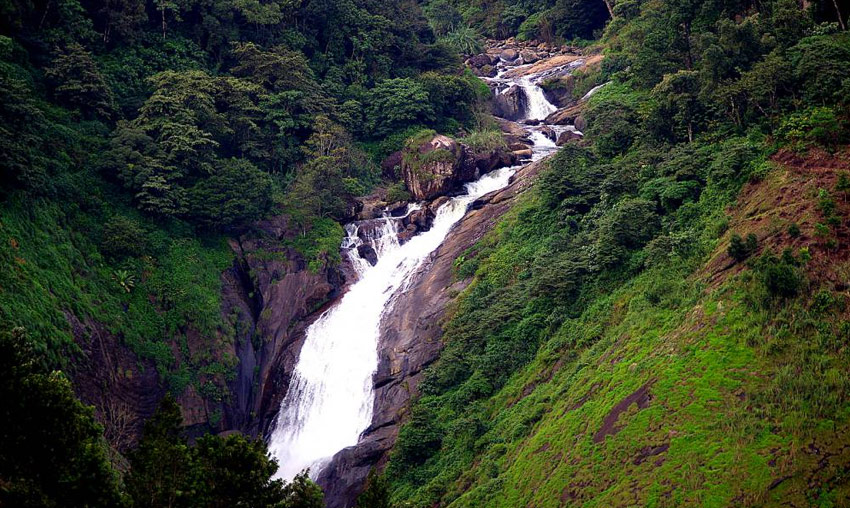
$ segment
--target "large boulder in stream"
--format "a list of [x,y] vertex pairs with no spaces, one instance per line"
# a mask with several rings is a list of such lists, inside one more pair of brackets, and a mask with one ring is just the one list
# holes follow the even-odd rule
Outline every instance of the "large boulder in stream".
[[462,157],[462,148],[455,140],[443,135],[437,135],[428,141],[414,148],[405,149],[402,162],[402,172],[406,186],[416,200],[428,200],[450,191],[460,182],[459,173]]
[[510,48],[502,50],[499,56],[505,62],[512,62],[518,59],[520,55],[517,50]]
[[528,107],[528,99],[523,89],[515,84],[508,88],[508,89],[494,97],[493,102],[494,115],[508,120],[515,121],[524,118],[526,112]]
[[402,173],[407,187],[416,201],[428,200],[457,191],[462,184],[478,179],[481,175],[499,168],[516,164],[518,158],[504,147],[481,150],[474,150],[446,136],[436,135],[431,140],[420,145],[415,149],[407,148],[402,158]]

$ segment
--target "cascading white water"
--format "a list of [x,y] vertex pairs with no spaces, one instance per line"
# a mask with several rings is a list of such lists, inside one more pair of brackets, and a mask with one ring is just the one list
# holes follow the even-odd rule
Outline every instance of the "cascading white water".
[[518,85],[522,88],[527,100],[526,120],[543,120],[552,113],[558,109],[546,100],[543,90],[538,85],[534,83],[530,77],[523,77],[518,81]]
[[[372,377],[377,367],[379,328],[382,314],[392,308],[392,296],[410,282],[410,277],[430,254],[443,242],[451,229],[466,213],[469,204],[479,197],[504,187],[520,166],[493,171],[466,185],[466,194],[451,199],[438,209],[431,228],[400,245],[397,236],[398,218],[385,217],[377,228],[372,228],[368,235],[369,242],[376,251],[378,262],[373,266],[359,256],[356,248],[361,242],[357,222],[346,227],[347,237],[342,247],[347,252],[359,278],[336,305],[325,312],[306,331],[306,337],[288,390],[269,440],[269,449],[280,465],[278,477],[289,479],[309,467],[314,478],[331,457],[343,448],[356,444],[361,434],[371,423],[374,394]],[[542,119],[555,110],[532,80],[524,77],[518,84],[524,88],[529,101],[528,119]],[[558,149],[555,144],[540,132],[529,128],[534,161]],[[410,205],[408,213],[422,205]]]
[[325,460],[341,449],[356,444],[360,433],[370,425],[372,414],[372,377],[377,365],[377,346],[380,319],[390,299],[429,254],[440,245],[453,225],[463,217],[469,204],[476,198],[505,186],[517,168],[504,168],[488,174],[466,186],[467,194],[451,199],[438,210],[431,229],[413,238],[403,245],[399,245],[393,219],[387,218],[375,243],[379,261],[372,267],[350,250],[359,278],[339,302],[309,327],[290,388],[282,404],[277,423],[270,440],[270,450],[280,463],[280,477],[291,478],[308,466],[316,472]]

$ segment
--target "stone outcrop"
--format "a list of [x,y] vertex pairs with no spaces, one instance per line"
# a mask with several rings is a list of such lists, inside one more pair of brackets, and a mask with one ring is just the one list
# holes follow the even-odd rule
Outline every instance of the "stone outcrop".
[[406,186],[416,200],[427,200],[449,191],[458,183],[460,163],[462,156],[461,146],[454,140],[444,135],[436,135],[432,139],[413,149],[405,151],[402,164],[402,172]]
[[429,141],[424,143],[417,148],[406,150],[403,156],[402,173],[408,190],[416,201],[430,200],[438,196],[457,192],[462,184],[477,179],[483,174],[499,168],[515,164],[517,158],[509,152],[501,148],[487,151],[474,151],[465,145],[443,135],[436,135]]
[[394,297],[393,311],[386,313],[381,325],[379,366],[374,378],[375,397],[373,423],[365,432],[359,444],[339,452],[319,476],[318,482],[325,490],[328,508],[339,508],[350,506],[362,488],[369,471],[373,465],[383,466],[395,441],[410,400],[416,393],[425,368],[436,360],[441,349],[442,324],[447,306],[458,292],[470,281],[454,281],[452,267],[455,259],[482,238],[511,206],[517,196],[530,186],[543,163],[537,162],[520,169],[506,188],[484,196],[474,203],[470,212],[455,227],[444,243],[430,257],[413,277],[411,285]]
[[513,121],[515,121],[523,118],[528,107],[528,99],[523,89],[517,85],[513,85],[503,92],[493,97],[493,113],[498,117]]
[[575,123],[576,119],[582,112],[584,105],[580,103],[567,108],[558,110],[549,115],[544,122],[550,125],[572,125]]
[[[241,430],[251,435],[261,435],[268,429],[287,390],[289,381],[303,343],[305,328],[326,304],[341,294],[346,278],[340,269],[327,263],[317,271],[310,270],[306,260],[295,250],[285,246],[285,240],[295,232],[282,215],[256,224],[257,233],[230,241],[237,256],[233,266],[223,274],[222,313],[232,313],[237,309],[240,334],[235,341],[235,353],[239,360],[237,376],[230,385],[234,399],[228,412],[229,428]],[[259,341],[251,339],[256,336],[261,337]]]

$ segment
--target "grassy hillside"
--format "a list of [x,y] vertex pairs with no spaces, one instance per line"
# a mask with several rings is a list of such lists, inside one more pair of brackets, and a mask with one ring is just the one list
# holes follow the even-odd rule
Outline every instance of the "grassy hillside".
[[[392,470],[405,480],[394,482],[396,498],[420,505],[436,500],[451,506],[559,506],[565,502],[593,506],[650,505],[654,506],[756,504],[789,500],[802,505],[841,506],[850,493],[845,477],[850,455],[846,445],[850,428],[850,381],[845,374],[848,367],[848,296],[841,277],[848,270],[846,247],[836,249],[814,236],[814,227],[824,217],[816,210],[819,185],[850,165],[845,151],[841,158],[829,158],[830,166],[804,169],[779,165],[758,183],[747,185],[739,205],[730,209],[729,225],[737,231],[757,233],[764,245],[747,266],[738,265],[726,254],[730,234],[723,221],[708,228],[700,243],[706,246],[705,265],[696,267],[682,259],[662,260],[588,303],[580,314],[554,313],[550,319],[562,321],[537,337],[522,333],[516,341],[540,343],[532,360],[517,370],[499,390],[469,408],[463,393],[468,384],[439,398],[423,397],[412,414],[430,409],[437,413],[406,428],[400,451],[427,422],[450,422],[432,431],[440,437],[440,449],[412,471]],[[767,255],[785,247],[791,248],[808,282],[799,296],[784,298],[770,295]],[[506,230],[488,240],[499,245],[479,268],[479,274],[493,274],[493,261],[516,252],[515,224],[505,223]],[[798,219],[802,236],[791,239],[786,229]],[[788,210],[815,212],[809,215],[788,214]],[[447,352],[456,350],[450,334]],[[474,296],[469,293],[461,303],[461,308]],[[830,264],[829,275],[820,269]],[[534,197],[525,206],[534,207]]]

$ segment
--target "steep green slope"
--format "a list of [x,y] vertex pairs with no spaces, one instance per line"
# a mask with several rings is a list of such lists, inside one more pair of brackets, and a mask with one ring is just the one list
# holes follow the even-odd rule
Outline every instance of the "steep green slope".
[[[850,392],[846,285],[842,281],[848,267],[846,247],[834,247],[814,230],[828,219],[818,207],[818,189],[835,183],[838,173],[850,169],[846,151],[820,172],[777,167],[747,189],[728,219],[720,207],[713,219],[694,223],[693,234],[675,247],[661,247],[677,234],[658,240],[630,261],[639,273],[613,275],[556,307],[527,290],[527,281],[544,277],[532,260],[558,232],[550,227],[534,232],[527,218],[541,209],[540,195],[530,197],[483,244],[473,288],[462,296],[448,328],[446,350],[413,409],[411,422],[403,431],[389,473],[396,501],[419,505],[486,506],[555,506],[572,503],[594,506],[755,504],[783,500],[841,505],[850,495],[845,478],[850,459],[846,444],[850,430]],[[745,268],[728,256],[729,224],[739,233],[756,233],[762,247]],[[789,277],[806,288],[784,297],[775,283]],[[480,320],[482,331],[471,338],[461,326],[466,319]],[[786,232],[797,221],[803,232],[796,240]],[[847,207],[841,202],[836,216],[847,217]],[[566,265],[547,263],[563,274]],[[691,255],[681,256],[683,248],[693,249]],[[786,247],[785,261],[776,257]],[[447,375],[460,380],[447,385]],[[845,237],[843,226],[834,235]]]
[[753,8],[732,4],[690,5],[654,2],[618,2],[601,47],[607,52],[600,71],[577,77],[580,87],[608,82],[585,110],[587,142],[564,147],[523,200],[490,235],[457,262],[457,278],[472,278],[444,325],[444,351],[423,382],[385,473],[392,501],[401,506],[491,506],[758,505],[788,500],[799,505],[840,506],[848,502],[850,387],[848,378],[847,257],[848,123],[850,40],[837,24],[815,24],[813,14],[785,1]]

